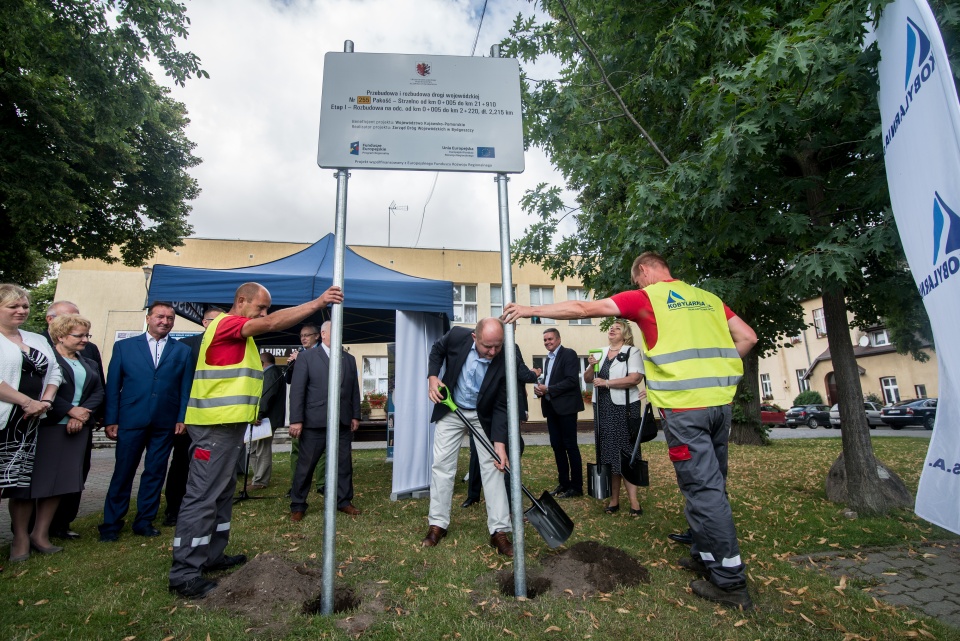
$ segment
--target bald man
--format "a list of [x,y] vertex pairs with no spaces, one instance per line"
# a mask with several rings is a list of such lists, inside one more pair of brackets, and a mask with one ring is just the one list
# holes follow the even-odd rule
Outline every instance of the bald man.
[[246,562],[246,555],[225,555],[231,524],[233,497],[236,485],[236,469],[247,424],[257,421],[257,408],[262,391],[263,374],[259,351],[252,337],[271,332],[281,331],[299,323],[330,305],[343,303],[343,295],[340,287],[331,287],[315,300],[267,315],[272,300],[269,291],[258,283],[246,283],[238,288],[230,311],[215,318],[204,332],[186,414],[187,429],[194,445],[186,493],[178,517],[173,547],[173,561],[169,576],[169,590],[187,598],[204,598],[217,584],[204,578],[203,573],[226,569]]

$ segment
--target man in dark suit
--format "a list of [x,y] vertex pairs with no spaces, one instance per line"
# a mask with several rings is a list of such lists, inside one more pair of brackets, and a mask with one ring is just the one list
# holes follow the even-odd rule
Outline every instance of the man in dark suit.
[[578,358],[575,351],[562,346],[559,330],[550,328],[543,332],[543,342],[549,354],[545,362],[544,383],[535,386],[535,394],[541,398],[542,412],[546,419],[551,446],[554,452],[558,471],[558,485],[552,493],[561,499],[583,495],[583,479],[582,460],[577,441],[577,414],[584,409],[580,385],[580,375]]
[[[300,328],[299,337],[302,346],[301,350],[292,352],[288,357],[286,365],[285,381],[288,386],[292,383],[298,356],[301,352],[317,348],[320,344],[321,329],[313,323],[306,323]],[[318,494],[323,494],[324,490],[325,468],[326,457],[324,453],[320,458],[314,473],[314,477]],[[299,439],[291,437],[290,465],[291,483],[296,471],[299,453]],[[287,499],[292,494],[292,488],[287,494]]]
[[[167,475],[164,494],[166,500],[165,517],[163,521],[164,526],[176,526],[177,518],[186,490],[190,461],[190,450],[192,442],[188,431],[174,435],[169,468]],[[191,351],[190,361],[191,365],[189,376],[191,381],[199,357],[203,331],[180,340],[179,344],[186,345]],[[211,306],[204,312],[201,323],[204,330],[218,316],[227,311],[219,307]]]
[[[73,520],[78,516],[82,492],[77,492],[62,496],[50,526],[49,533],[51,537],[67,539],[79,539],[80,535],[70,528]],[[46,311],[46,321],[48,326],[58,316],[65,314],[80,314],[79,310],[76,305],[71,302],[63,300],[52,303]],[[95,365],[101,386],[105,386],[105,380],[100,351],[94,343],[88,341],[81,353],[84,358],[92,361]],[[83,480],[86,481],[90,469],[92,449],[92,430],[89,430],[83,467]],[[94,413],[94,426],[102,421],[104,411],[103,403],[99,403],[97,409]],[[48,331],[44,329],[43,334],[46,339],[53,344]]]
[[106,393],[105,432],[108,437],[117,441],[115,467],[104,505],[104,521],[99,527],[101,542],[117,541],[128,509],[133,480],[142,456],[146,452],[137,499],[137,514],[132,526],[134,534],[149,537],[161,534],[152,524],[157,514],[174,432],[181,433],[185,430],[184,419],[190,392],[192,367],[190,349],[167,336],[174,325],[175,313],[171,304],[155,302],[148,310],[146,318],[147,333],[115,343],[108,371]]
[[[300,439],[300,449],[291,491],[291,522],[302,521],[308,506],[307,500],[314,471],[320,457],[326,450],[328,424],[327,413],[330,347],[330,322],[326,321],[320,328],[321,346],[300,353],[290,389],[290,435]],[[353,433],[359,428],[360,414],[360,395],[356,359],[344,350],[341,355],[337,504],[338,511],[355,516],[362,512],[352,505],[353,492],[352,473],[352,449]]]
[[[442,383],[467,419],[477,428],[478,436],[490,440],[501,462],[497,464],[485,449],[479,450],[480,474],[486,499],[487,523],[491,545],[501,554],[513,557],[513,547],[508,535],[512,531],[507,494],[501,472],[509,463],[507,455],[507,404],[505,360],[503,356],[504,326],[497,318],[485,318],[480,321],[473,332],[464,327],[454,327],[433,345],[429,358],[428,373],[429,397],[436,404],[431,420],[436,423],[430,490],[429,529],[421,544],[425,547],[436,546],[447,533],[459,451],[466,426],[443,403],[439,389]],[[438,378],[444,367],[443,379]]]
[[258,413],[258,423],[268,419],[271,429],[271,436],[251,442],[250,465],[252,472],[252,483],[250,488],[255,490],[264,489],[269,486],[272,472],[272,457],[273,433],[279,427],[285,425],[286,413],[286,384],[284,376],[276,366],[273,354],[264,351],[260,356],[264,373],[262,393]]

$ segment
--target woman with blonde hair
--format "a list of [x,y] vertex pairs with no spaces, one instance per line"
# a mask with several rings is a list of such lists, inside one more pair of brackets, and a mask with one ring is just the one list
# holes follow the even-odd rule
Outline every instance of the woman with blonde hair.
[[13,563],[29,559],[31,544],[27,529],[34,503],[30,500],[30,490],[37,440],[37,426],[42,415],[51,408],[61,377],[60,370],[50,346],[43,336],[19,329],[29,314],[30,303],[28,293],[17,285],[0,283],[0,495],[10,500],[9,508],[14,536],[10,551],[10,559]]
[[640,417],[641,395],[637,385],[643,380],[643,366],[640,351],[634,345],[632,330],[628,321],[617,318],[607,331],[608,346],[602,350],[599,358],[591,354],[588,360],[591,366],[599,363],[599,369],[595,372],[594,367],[587,367],[583,375],[584,381],[594,385],[593,394],[594,418],[599,436],[598,464],[610,464],[612,471],[611,498],[604,512],[612,514],[618,511],[621,479],[626,487],[631,506],[630,514],[637,517],[643,513],[637,497],[637,487],[622,477],[620,451],[631,449],[628,420],[629,416]]
[[51,545],[49,538],[49,529],[62,495],[81,492],[83,488],[83,466],[95,412],[104,400],[104,392],[96,363],[81,355],[89,340],[90,321],[77,314],[62,314],[53,319],[49,326],[50,339],[55,346],[56,358],[62,374],[62,381],[53,402],[39,426],[34,469],[31,485],[30,498],[37,500],[35,524],[30,536],[32,548],[46,554],[62,551],[62,547]]

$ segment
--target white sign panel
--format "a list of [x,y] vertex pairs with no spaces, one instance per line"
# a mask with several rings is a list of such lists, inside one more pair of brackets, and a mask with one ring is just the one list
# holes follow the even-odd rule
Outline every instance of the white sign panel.
[[960,106],[944,45],[933,14],[925,0],[899,0],[885,6],[876,35],[881,49],[879,102],[882,121],[886,170],[893,211],[908,262],[931,322],[939,365],[939,398],[936,421],[919,485],[915,511],[920,517],[954,532],[960,532],[960,347],[956,325],[960,314],[960,237],[960,157]]
[[340,168],[519,173],[524,171],[519,66],[517,59],[330,52],[325,55],[319,140],[318,165],[327,168]]

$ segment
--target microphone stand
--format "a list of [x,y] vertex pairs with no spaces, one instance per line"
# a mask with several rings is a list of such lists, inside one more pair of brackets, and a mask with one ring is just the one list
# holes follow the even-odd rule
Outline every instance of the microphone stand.
[[[249,468],[253,439],[253,423],[249,424],[249,434],[250,438],[246,444],[246,462],[244,472],[244,480],[243,489],[234,497],[233,504],[248,500],[274,498],[280,497],[258,496],[252,496],[247,492],[249,473]],[[266,391],[268,391],[282,379],[282,375],[276,379]],[[261,398],[264,395],[262,391]]]

